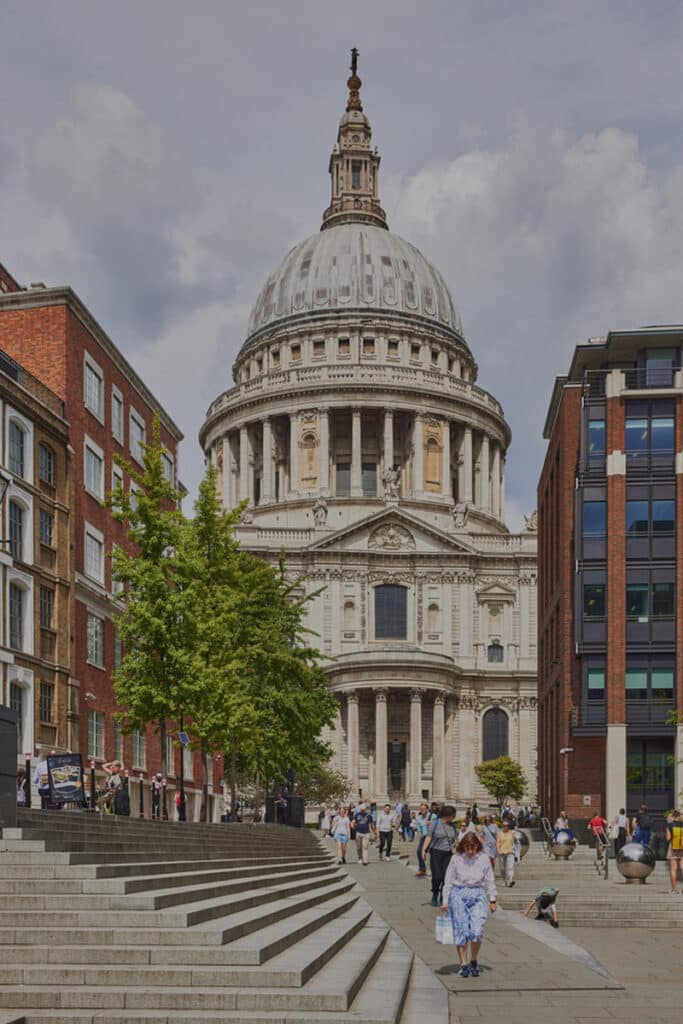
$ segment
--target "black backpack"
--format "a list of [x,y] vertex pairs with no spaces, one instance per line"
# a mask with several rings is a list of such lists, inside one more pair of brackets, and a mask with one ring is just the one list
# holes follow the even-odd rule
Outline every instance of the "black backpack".
[[637,816],[637,823],[640,828],[646,830],[652,830],[652,819],[649,813],[642,813]]
[[130,816],[130,803],[129,794],[127,788],[123,786],[119,786],[114,793],[114,814],[122,816]]

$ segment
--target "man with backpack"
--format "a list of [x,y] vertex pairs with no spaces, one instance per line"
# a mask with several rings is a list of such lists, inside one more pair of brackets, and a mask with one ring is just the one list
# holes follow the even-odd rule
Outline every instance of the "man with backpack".
[[674,810],[667,823],[666,836],[669,843],[667,858],[669,862],[671,889],[671,894],[678,894],[677,886],[679,867],[683,872],[683,819],[679,810]]
[[650,841],[653,824],[650,814],[648,813],[646,804],[641,804],[638,814],[632,819],[632,830],[634,841],[642,844],[646,846],[649,845]]

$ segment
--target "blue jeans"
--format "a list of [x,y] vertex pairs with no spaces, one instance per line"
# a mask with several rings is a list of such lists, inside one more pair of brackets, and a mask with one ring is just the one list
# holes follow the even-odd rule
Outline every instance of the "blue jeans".
[[635,841],[647,846],[650,844],[651,833],[651,829],[646,829],[637,827],[635,832],[634,839]]

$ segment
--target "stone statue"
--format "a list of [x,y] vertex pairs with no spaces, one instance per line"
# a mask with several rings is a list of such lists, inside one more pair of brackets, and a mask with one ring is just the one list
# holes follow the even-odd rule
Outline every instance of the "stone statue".
[[328,507],[327,502],[324,497],[319,497],[316,501],[313,507],[313,515],[316,528],[321,528],[326,525],[328,513]]
[[377,529],[370,538],[369,543],[369,548],[376,548],[388,550],[398,550],[404,548],[415,548],[415,541],[409,531],[400,526],[395,527],[391,525],[387,525]]
[[396,500],[399,498],[400,472],[397,467],[393,466],[385,469],[382,475],[382,481],[384,489],[384,496],[385,500]]
[[536,533],[538,529],[537,522],[537,510],[535,510],[530,514],[524,516],[525,523],[524,532],[529,533]]
[[240,522],[245,525],[249,525],[253,523],[254,517],[253,509],[251,506],[247,506],[242,513],[240,518]]
[[457,503],[453,510],[454,528],[458,530],[465,529],[469,512],[469,503]]

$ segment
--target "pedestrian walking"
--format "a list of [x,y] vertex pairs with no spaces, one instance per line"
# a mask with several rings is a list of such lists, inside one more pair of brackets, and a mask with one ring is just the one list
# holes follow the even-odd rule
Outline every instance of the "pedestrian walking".
[[351,828],[355,837],[356,848],[358,860],[363,866],[368,866],[368,861],[370,834],[374,831],[374,826],[371,814],[363,803],[351,821]]
[[496,841],[496,846],[499,859],[501,876],[505,883],[506,887],[513,887],[515,884],[514,874],[515,868],[515,836],[510,826],[509,818],[502,821],[502,826],[498,833]]
[[597,851],[597,856],[600,860],[603,855],[603,849],[607,842],[606,837],[606,829],[608,824],[606,820],[600,813],[596,812],[587,825],[592,837],[592,845]]
[[377,816],[377,831],[379,834],[379,860],[382,860],[384,851],[386,850],[385,862],[390,862],[393,840],[394,815],[390,806],[387,802]]
[[554,837],[557,838],[558,833],[562,831],[567,832],[573,837],[573,833],[570,826],[569,820],[564,810],[561,810],[554,824]]
[[626,815],[625,808],[621,808],[615,817],[611,829],[615,844],[615,853],[619,852],[628,840],[628,819]]
[[320,823],[323,836],[328,837],[330,833],[331,822],[329,805],[325,805]]
[[480,820],[480,813],[476,801],[472,804],[470,816],[472,821],[475,826],[479,824]]
[[161,800],[163,785],[163,777],[161,772],[154,775],[151,781],[151,794],[152,820],[160,820],[161,816]]
[[407,841],[412,840],[411,825],[411,813],[407,804],[404,804],[401,809],[400,814],[400,833],[403,841]]
[[457,838],[458,843],[462,839],[467,832],[475,832],[476,830],[469,814],[466,815],[459,828]]
[[429,826],[434,817],[427,803],[421,803],[416,819],[416,831],[419,837],[416,853],[417,857],[418,865],[417,877],[426,877],[426,864],[423,850],[427,835]]
[[123,766],[121,761],[117,759],[110,762],[105,763],[101,766],[107,777],[105,791],[97,800],[97,807],[100,812],[105,813],[114,813],[115,796],[118,789],[122,786],[123,780]]
[[339,864],[346,864],[346,849],[351,833],[351,826],[349,816],[343,807],[335,819],[334,826],[334,837],[336,844]]
[[423,857],[429,850],[431,870],[432,906],[440,906],[445,876],[452,854],[457,835],[457,831],[453,823],[456,811],[454,807],[446,804],[441,809],[438,819],[430,824],[423,849]]
[[17,770],[16,783],[16,802],[18,806],[25,806],[27,801],[27,780],[25,770],[21,769]]
[[283,793],[280,792],[274,802],[274,806],[276,817],[277,824],[286,825],[287,809],[287,801]]
[[497,844],[498,828],[492,816],[487,814],[484,819],[480,834],[482,841],[484,851],[489,858],[491,862],[492,869],[495,870],[495,864],[497,856]]
[[650,842],[653,824],[652,817],[648,812],[647,805],[644,803],[640,805],[638,813],[632,818],[632,828],[633,836],[635,841],[647,846]]
[[553,928],[559,928],[557,908],[556,902],[559,891],[556,887],[550,886],[545,886],[540,891],[529,904],[523,912],[523,916],[528,917],[532,909],[536,908],[536,920],[546,920]]
[[[485,925],[489,913],[497,910],[497,895],[494,876],[489,859],[483,851],[482,841],[475,832],[468,832],[460,842],[448,865],[444,882],[442,909],[450,915],[454,939],[460,962],[459,976],[464,977],[478,977],[480,973],[478,958]],[[468,945],[470,961],[468,965]]]
[[666,836],[669,843],[667,858],[669,864],[671,887],[671,894],[678,894],[677,885],[679,870],[683,872],[683,819],[679,810],[674,810],[667,823]]

